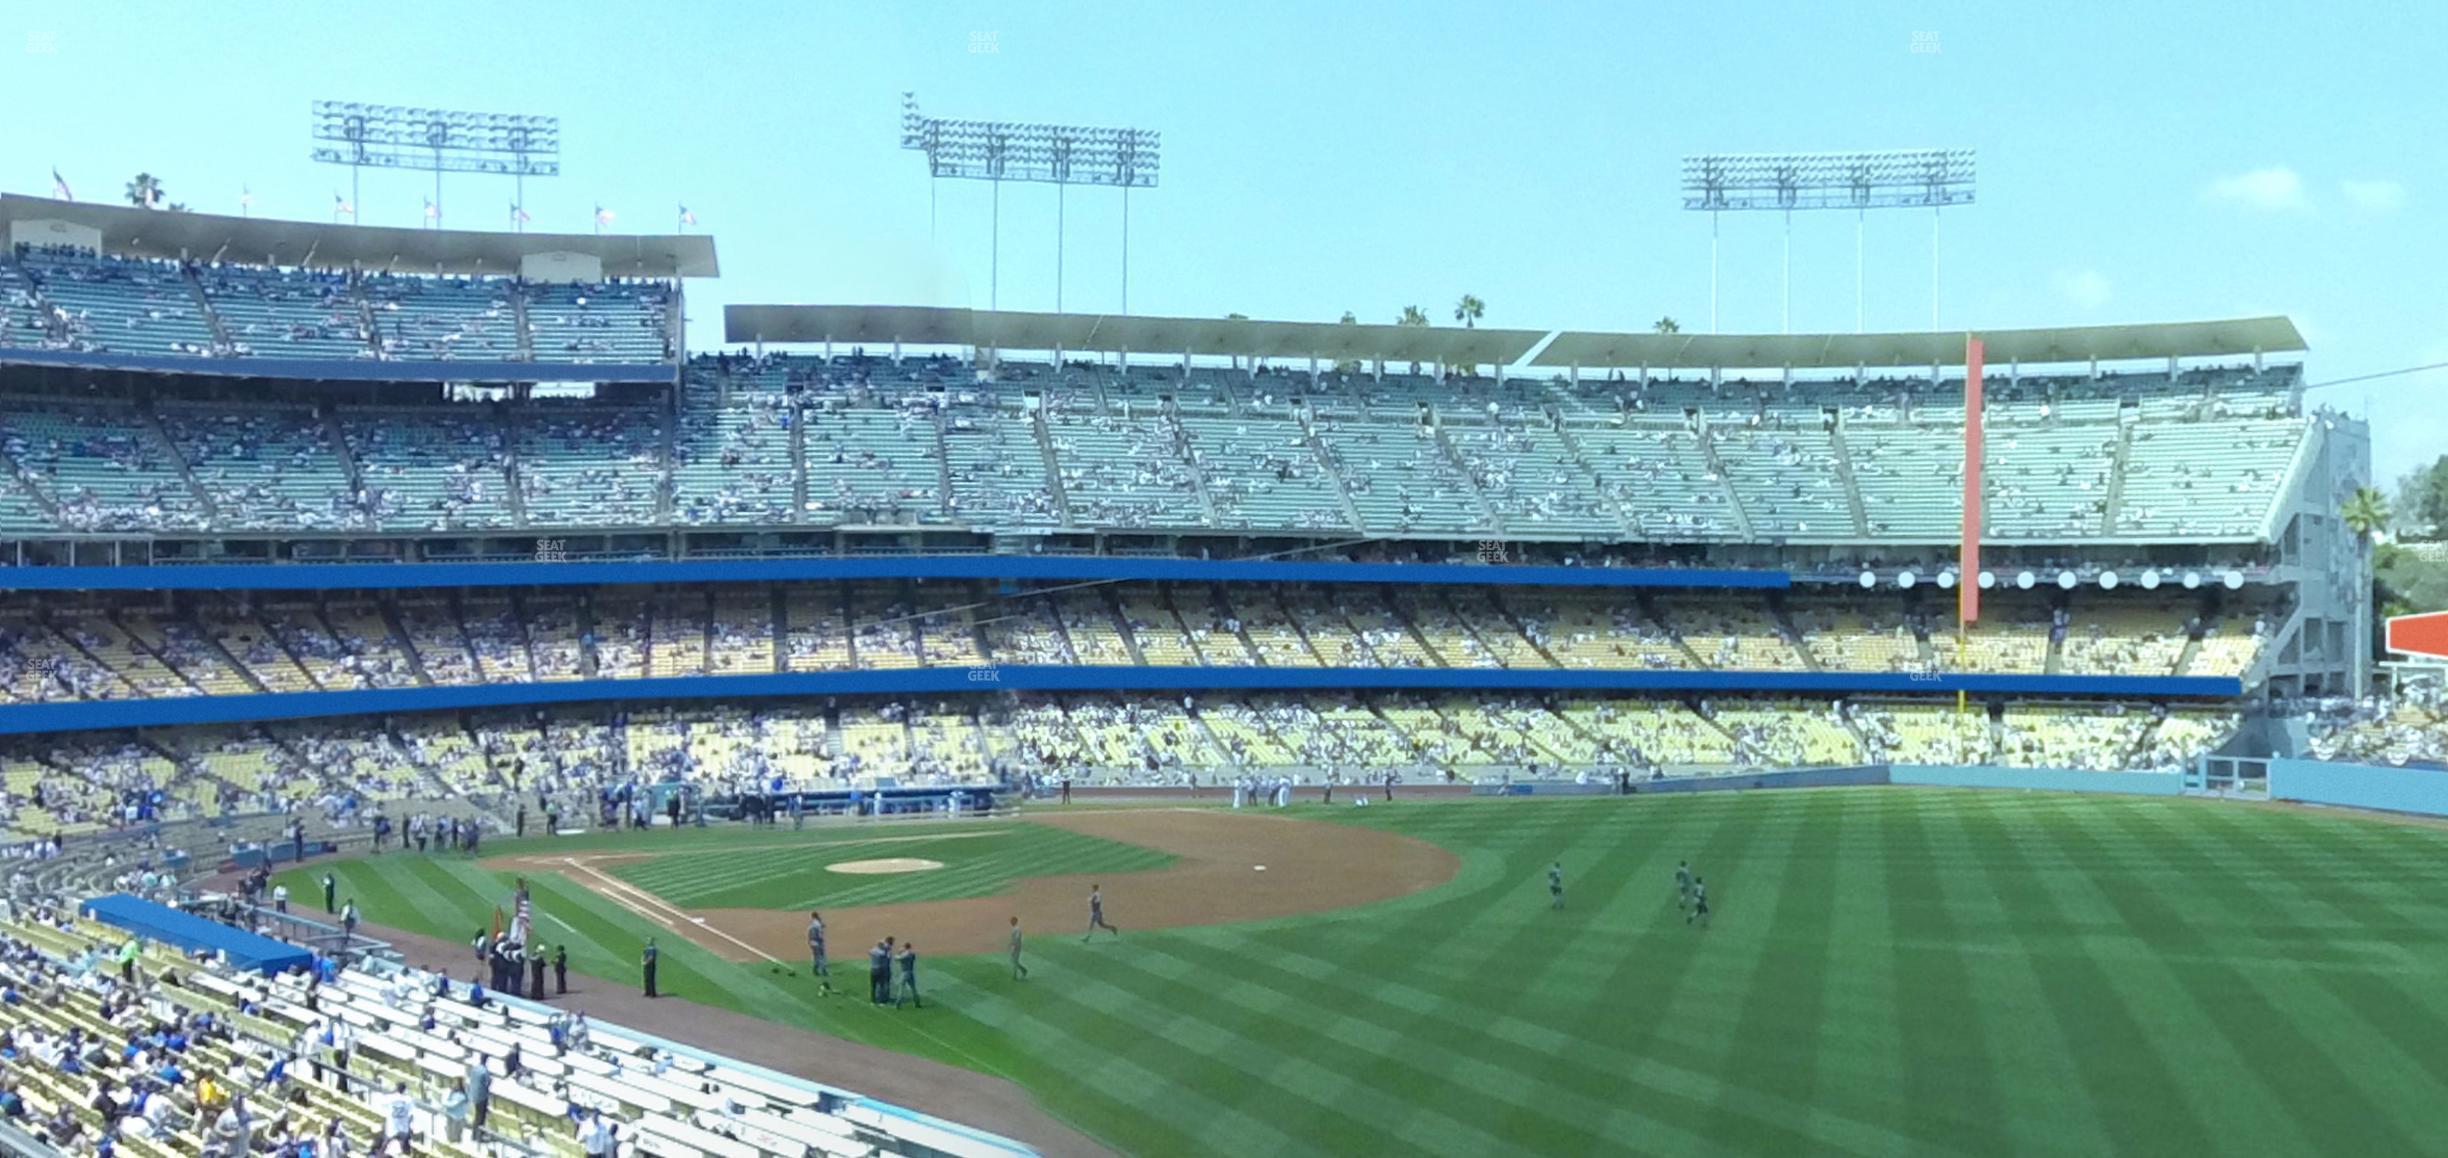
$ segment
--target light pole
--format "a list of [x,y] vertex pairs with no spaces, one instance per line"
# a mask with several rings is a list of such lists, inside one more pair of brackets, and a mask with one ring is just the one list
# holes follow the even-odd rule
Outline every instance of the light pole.
[[990,307],[999,308],[999,185],[1006,180],[1058,185],[1056,311],[1065,309],[1068,184],[1116,186],[1122,191],[1122,307],[1128,309],[1129,194],[1133,187],[1153,187],[1159,182],[1161,134],[1151,130],[1011,122],[949,120],[921,115],[913,93],[903,93],[901,147],[924,153],[928,160],[930,183],[930,232],[934,232],[934,183],[945,177],[993,181],[993,250],[990,256]]
[[432,225],[441,226],[443,207],[442,175],[448,171],[513,176],[515,204],[523,210],[523,183],[526,176],[558,176],[558,117],[492,113],[318,100],[311,105],[310,159],[351,168],[350,207],[353,222],[362,203],[360,176],[364,166],[433,172]]
[[1790,333],[1791,221],[1794,210],[1850,208],[1856,210],[1856,330],[1866,328],[1866,210],[1930,206],[1933,210],[1932,330],[1938,325],[1937,210],[1975,201],[1975,155],[1972,150],[1924,149],[1916,150],[1805,154],[1701,154],[1684,158],[1681,185],[1685,209],[1711,214],[1711,331],[1718,331],[1718,217],[1725,211],[1777,210],[1784,215],[1784,329]]

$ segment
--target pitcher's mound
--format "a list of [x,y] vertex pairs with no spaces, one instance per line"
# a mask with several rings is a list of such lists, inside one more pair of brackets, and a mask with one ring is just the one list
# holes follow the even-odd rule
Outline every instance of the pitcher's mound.
[[942,862],[924,858],[882,858],[832,863],[826,866],[829,872],[859,875],[871,875],[905,873],[934,870],[945,867]]

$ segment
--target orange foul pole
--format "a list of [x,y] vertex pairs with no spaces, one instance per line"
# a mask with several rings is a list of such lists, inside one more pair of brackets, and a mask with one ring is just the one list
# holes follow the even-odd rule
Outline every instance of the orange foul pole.
[[1983,343],[1977,336],[1967,336],[1965,356],[1965,420],[1963,528],[1957,586],[1959,601],[1959,632],[1977,621],[1979,614],[1980,543],[1982,528],[1984,447],[1983,410]]

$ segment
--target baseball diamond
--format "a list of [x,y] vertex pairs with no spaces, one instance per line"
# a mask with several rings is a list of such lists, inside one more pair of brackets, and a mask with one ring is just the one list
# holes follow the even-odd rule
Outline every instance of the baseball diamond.
[[[2087,1154],[2176,1145],[2198,1152],[2422,1149],[2433,1075],[2448,1073],[2448,1008],[2425,996],[2448,957],[2448,834],[2432,827],[2216,803],[1892,788],[1546,801],[1427,801],[1367,809],[1309,804],[1255,817],[1212,807],[1076,811],[981,829],[1069,850],[1070,863],[1010,859],[982,897],[848,903],[809,896],[802,873],[759,883],[772,907],[681,908],[663,919],[569,877],[530,877],[588,973],[625,979],[625,946],[696,919],[795,964],[809,899],[820,900],[837,948],[893,935],[934,950],[926,1020],[817,996],[805,977],[776,975],[742,945],[691,934],[668,951],[665,987],[682,998],[1012,1078],[1064,1120],[1129,1153],[1351,1152],[1395,1143],[1426,1154],[1785,1151]],[[685,863],[731,842],[753,857],[787,845],[770,832],[735,831],[530,841],[490,863],[390,855],[342,862],[338,871],[375,920],[444,938],[482,922],[511,871],[617,854],[633,879],[667,856]],[[1716,912],[1713,928],[1693,932],[1664,888],[1679,860],[1698,868]],[[948,868],[898,879],[916,887],[964,870],[960,844],[995,858],[990,843],[954,830],[924,843]],[[1089,874],[1129,937],[1080,945]],[[1032,931],[1029,981],[1014,983],[1002,950],[1013,910]],[[1072,871],[1108,854],[1086,838],[1163,850],[1172,860]],[[1549,908],[1546,870],[1559,858],[1574,882],[1571,908]]]
[[2448,278],[2439,86],[2448,4],[1877,5],[877,3],[239,4],[18,4],[0,74],[15,99],[0,192],[0,1154],[33,1158],[1515,1158],[2448,1155]]

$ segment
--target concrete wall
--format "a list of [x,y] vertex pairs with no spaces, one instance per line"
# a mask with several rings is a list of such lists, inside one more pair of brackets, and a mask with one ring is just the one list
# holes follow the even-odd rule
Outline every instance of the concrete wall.
[[2272,760],[2268,782],[2270,795],[2273,799],[2421,814],[2448,815],[2448,771],[2417,768],[2398,768],[2294,759]]

